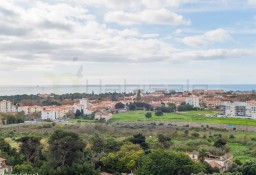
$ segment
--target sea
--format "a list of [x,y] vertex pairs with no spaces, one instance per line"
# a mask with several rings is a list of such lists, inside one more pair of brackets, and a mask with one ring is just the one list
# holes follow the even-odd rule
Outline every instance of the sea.
[[124,93],[129,93],[139,89],[143,92],[152,92],[158,90],[163,90],[170,91],[174,90],[177,92],[183,92],[183,91],[200,89],[207,90],[213,90],[221,89],[225,91],[252,91],[256,90],[256,84],[223,84],[219,85],[215,84],[176,84],[149,84],[145,85],[141,84],[133,84],[127,85],[129,84],[117,85],[119,84],[113,85],[104,85],[99,85],[53,85],[55,86],[47,85],[42,86],[37,85],[33,86],[0,86],[0,96],[4,96],[21,95],[25,94],[29,95],[44,94],[48,94],[52,93],[56,94],[79,93],[85,93],[89,94],[92,93],[96,94],[105,93],[110,93],[114,92],[121,93],[126,92]]

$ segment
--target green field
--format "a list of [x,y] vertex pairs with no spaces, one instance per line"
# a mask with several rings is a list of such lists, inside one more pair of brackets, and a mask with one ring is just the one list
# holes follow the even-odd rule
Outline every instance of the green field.
[[236,143],[229,143],[228,146],[230,149],[231,154],[233,154],[235,158],[241,160],[239,161],[245,162],[249,160],[254,161],[256,161],[256,158],[251,154],[251,150],[250,149],[247,145]]
[[96,120],[82,119],[70,119],[69,122],[74,123],[79,122],[83,122],[94,123],[95,121]]
[[152,118],[148,119],[145,117],[146,111],[130,111],[128,112],[115,114],[112,119],[108,120],[111,122],[128,122],[149,121],[156,121],[177,122],[187,122],[204,123],[219,124],[238,125],[256,126],[256,120],[245,119],[229,118],[221,118],[213,117],[215,116],[213,115],[217,113],[213,111],[194,111],[182,112],[170,113],[166,113],[165,112],[163,116],[155,116],[153,111],[152,114]]

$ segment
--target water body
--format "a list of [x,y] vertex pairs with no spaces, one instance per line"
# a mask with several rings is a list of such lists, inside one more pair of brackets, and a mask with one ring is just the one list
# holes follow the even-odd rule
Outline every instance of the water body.
[[144,85],[135,84],[131,85],[77,85],[73,86],[69,85],[49,86],[0,86],[0,96],[8,95],[9,96],[14,95],[33,94],[35,95],[40,93],[43,94],[55,93],[55,94],[78,93],[90,93],[94,92],[96,94],[100,93],[113,92],[125,92],[127,93],[137,89],[141,89],[145,92],[151,92],[157,90],[174,90],[178,92],[182,92],[187,90],[202,89],[206,90],[209,89],[222,89],[225,91],[249,91],[256,90],[256,84],[244,84],[222,85],[210,84],[212,85],[202,84],[187,85],[181,84],[164,84]]

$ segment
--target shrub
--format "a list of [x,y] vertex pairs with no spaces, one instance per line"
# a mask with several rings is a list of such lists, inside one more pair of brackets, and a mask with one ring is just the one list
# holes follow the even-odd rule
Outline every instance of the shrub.
[[152,117],[152,113],[151,112],[147,112],[145,115],[146,118],[151,118]]
[[158,110],[158,111],[155,112],[155,115],[158,116],[162,116],[163,114],[163,112]]
[[198,138],[200,136],[199,133],[195,132],[191,134],[193,137]]

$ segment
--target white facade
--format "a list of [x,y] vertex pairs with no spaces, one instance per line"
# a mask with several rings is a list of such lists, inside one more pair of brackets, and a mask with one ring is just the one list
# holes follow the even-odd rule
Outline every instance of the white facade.
[[82,98],[84,99],[80,99],[79,101],[82,106],[83,104],[84,109],[87,109],[89,106],[89,100],[86,98]]
[[189,97],[187,98],[186,98],[185,102],[190,105],[191,105],[195,107],[200,107],[200,101],[198,97]]
[[225,102],[220,106],[219,115],[221,117],[226,117],[243,118],[247,118],[256,119],[256,105],[251,104],[244,102],[235,102],[233,103],[229,102]]
[[17,110],[16,106],[12,104],[12,102],[5,100],[1,101],[0,102],[0,112],[5,113],[13,112],[17,112]]
[[44,110],[43,112],[42,110],[41,118],[44,120],[50,119],[51,120],[56,120],[56,115],[55,111],[49,110]]
[[83,114],[88,114],[88,115],[92,113],[89,109],[88,111],[89,105],[89,100],[86,98],[82,98],[84,99],[80,99],[79,102],[79,103],[73,105],[73,111],[75,114],[77,110],[81,111],[82,112],[83,110]]
[[72,106],[64,106],[62,107],[53,106],[49,107],[45,107],[43,111],[42,110],[41,119],[45,120],[48,119],[52,120],[61,119],[66,116],[66,114],[70,112],[71,110],[72,112]]
[[40,112],[42,112],[44,107],[40,106],[19,106],[18,108],[18,112],[24,112],[25,114],[26,115],[35,113]]

